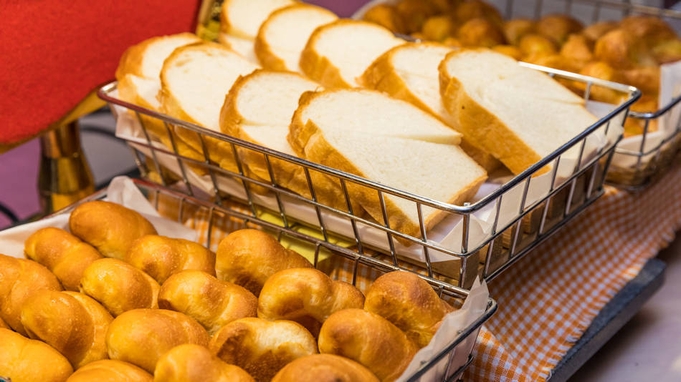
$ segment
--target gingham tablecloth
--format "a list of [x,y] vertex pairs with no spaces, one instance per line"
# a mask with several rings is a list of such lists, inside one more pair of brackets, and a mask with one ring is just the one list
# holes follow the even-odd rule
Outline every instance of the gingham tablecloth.
[[677,165],[660,180],[642,192],[630,193],[608,187],[604,195],[550,238],[489,283],[490,294],[498,303],[498,312],[482,327],[474,352],[474,361],[465,374],[464,381],[543,381],[549,377],[550,372],[588,327],[606,303],[629,281],[637,275],[645,263],[673,240],[677,229],[681,228],[681,166]]

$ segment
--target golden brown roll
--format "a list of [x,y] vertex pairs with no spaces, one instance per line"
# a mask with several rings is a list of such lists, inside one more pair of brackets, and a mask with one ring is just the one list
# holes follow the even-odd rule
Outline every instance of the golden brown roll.
[[502,29],[487,18],[479,17],[466,21],[458,30],[456,36],[463,46],[472,47],[492,47],[498,45],[505,44],[506,40]]
[[168,351],[158,360],[154,374],[154,380],[158,382],[202,382],[206,381],[217,382],[254,382],[254,379],[243,369],[235,365],[227,364],[211,353],[206,347],[193,344],[184,344],[175,347]]
[[106,359],[104,360],[96,361],[88,364],[75,371],[67,380],[67,382],[89,382],[93,381],[102,382],[153,382],[153,376],[144,370],[136,366],[126,362],[115,360]]
[[404,20],[401,15],[393,5],[389,4],[378,4],[370,8],[363,16],[364,20],[380,25],[390,30],[395,33],[399,33],[404,34],[408,33]]
[[339,310],[351,308],[361,309],[364,304],[364,295],[354,286],[345,282],[332,280],[329,276],[314,268],[293,268],[280,271],[271,276],[265,283],[258,299],[258,317],[270,320],[289,320],[297,322],[304,326],[316,337],[322,324],[330,315]]
[[593,44],[589,39],[582,35],[576,34],[570,34],[560,50],[560,55],[577,62],[583,67],[587,63],[593,60]]
[[102,256],[123,259],[129,248],[135,240],[145,235],[157,234],[156,230],[148,220],[136,211],[115,203],[104,201],[90,201],[80,205],[73,210],[69,219],[69,227],[72,234],[98,249]]
[[417,32],[421,30],[426,20],[430,17],[438,13],[437,8],[425,1],[419,0],[401,0],[394,6],[404,22],[404,26],[409,33]]
[[533,57],[557,54],[558,51],[554,43],[546,37],[538,34],[531,33],[521,36],[518,46],[524,57]]
[[47,227],[34,232],[25,242],[25,253],[26,257],[43,265],[55,274],[65,290],[78,291],[81,277],[85,268],[94,261],[103,257],[96,249],[65,230],[52,227]]
[[12,329],[25,336],[26,332],[21,322],[21,308],[28,297],[40,290],[52,290],[57,291],[62,290],[61,285],[55,276],[45,267],[31,260],[20,259],[0,254],[0,297],[0,318]]
[[21,310],[21,321],[30,338],[40,340],[50,345],[67,358],[73,367],[77,369],[91,362],[108,358],[105,340],[108,327],[113,318],[99,303],[85,295],[75,292],[39,291],[26,300]]
[[428,18],[423,25],[421,32],[425,39],[433,41],[443,42],[446,38],[454,36],[457,28],[453,19],[448,15],[436,15]]
[[602,61],[607,63],[615,69],[629,69],[638,66],[656,66],[657,64],[643,40],[621,28],[610,31],[596,41],[594,49],[594,56],[596,60]]
[[272,236],[264,232],[252,229],[242,229],[231,233],[220,242],[216,254],[216,273],[218,279],[234,283],[242,286],[258,296],[267,278],[278,271],[289,268],[312,268],[312,264],[302,256],[294,251],[285,248]]
[[485,18],[498,26],[503,26],[503,17],[496,7],[484,1],[476,0],[470,1],[462,1],[455,5],[453,13],[457,20],[462,23],[475,18]]
[[535,31],[535,22],[532,20],[524,18],[518,18],[516,19],[512,19],[504,22],[503,29],[505,37],[508,43],[512,45],[518,45],[521,37],[527,34],[534,33]]
[[318,341],[320,353],[335,354],[349,358],[361,364],[370,370],[382,381],[393,381],[403,373],[418,349],[416,345],[407,338],[406,334],[386,319],[374,313],[359,309],[347,309],[336,312],[329,317],[322,326]]
[[[624,79],[620,71],[614,69],[613,67],[606,63],[601,61],[594,61],[585,65],[579,73],[588,76],[614,82],[623,83]],[[599,101],[617,104],[621,103],[624,99],[625,95],[612,89],[600,86],[591,86],[591,99]],[[575,86],[585,91],[585,82],[576,82]]]
[[656,60],[660,64],[664,64],[681,60],[681,39],[675,38],[660,42],[652,47],[652,54]]
[[518,61],[522,60],[522,53],[518,47],[510,45],[497,45],[491,48],[491,49],[496,52],[504,54]]
[[156,280],[159,284],[163,284],[172,274],[185,270],[199,270],[215,276],[215,254],[200,244],[188,240],[157,235],[145,235],[135,241],[126,253],[124,260],[135,267],[143,271]]
[[273,376],[288,363],[298,358],[317,353],[317,344],[315,338],[302,326],[294,322],[285,320],[271,321],[259,318],[244,318],[232,322],[223,327],[212,337],[209,347],[212,353],[228,364],[234,364],[244,369],[258,382],[270,381]]
[[205,346],[209,343],[210,337],[204,328],[194,319],[182,313],[163,309],[134,309],[126,312],[115,318],[109,326],[106,341],[110,358],[131,363],[142,368],[150,373],[154,372],[157,362],[161,356],[174,347],[183,344],[194,344]]
[[579,33],[584,36],[592,43],[611,30],[616,29],[620,24],[616,21],[602,21],[587,26]]
[[8,329],[0,328],[0,371],[0,376],[7,378],[13,382],[64,382],[73,372],[72,366],[66,358],[53,348],[41,341],[29,339]]
[[161,286],[158,299],[159,307],[184,313],[195,318],[211,335],[228,323],[237,319],[247,317],[255,317],[257,313],[258,299],[249,291],[242,287],[232,283],[219,280],[210,274],[200,271],[187,270],[174,274]]
[[155,280],[145,273],[125,262],[114,258],[105,258],[96,261],[86,268],[81,279],[81,291],[99,302],[115,317],[128,310],[144,308],[154,308],[158,307],[157,299],[160,286]]
[[11,331],[11,328],[6,324],[8,323],[4,323],[6,322],[0,318],[0,328],[10,329]]
[[291,362],[278,372],[272,380],[272,382],[320,382],[324,381],[345,382],[379,382],[379,380],[372,372],[362,365],[354,361],[347,358],[331,354],[315,354],[297,359]]
[[620,71],[625,83],[639,88],[644,94],[655,95],[659,92],[661,71],[659,66],[649,66],[647,67],[635,67],[623,70]]
[[541,17],[536,24],[536,32],[546,37],[553,41],[557,46],[561,46],[567,39],[570,34],[580,33],[584,26],[580,21],[569,15],[563,14],[551,14]]
[[676,34],[672,27],[659,17],[644,15],[631,15],[620,20],[619,27],[636,38],[643,40],[643,42],[649,46],[653,46],[663,41],[664,41],[676,38]]
[[376,279],[367,290],[364,309],[382,316],[406,333],[408,338],[414,342],[421,348],[428,344],[439,327],[444,316],[455,309],[439,297],[430,284],[415,274],[404,271],[395,271],[383,275]]

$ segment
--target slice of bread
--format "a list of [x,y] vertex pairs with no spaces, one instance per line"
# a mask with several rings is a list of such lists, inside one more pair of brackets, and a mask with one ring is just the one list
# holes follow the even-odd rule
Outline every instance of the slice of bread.
[[328,88],[349,88],[362,86],[357,80],[374,60],[383,53],[393,47],[406,42],[397,37],[389,30],[376,24],[364,21],[348,19],[339,19],[339,20],[323,25],[314,30],[301,54],[300,61],[300,67],[304,74]]
[[133,74],[137,76],[145,78],[158,79],[163,65],[163,61],[178,47],[202,41],[199,37],[194,34],[188,32],[171,35],[152,37],[128,48],[123,54],[116,71],[116,79],[120,81],[125,74]]
[[337,20],[338,16],[333,12],[322,7],[310,4],[299,3],[281,8],[271,13],[261,26],[255,41],[255,53],[262,66],[267,69],[293,71],[302,73],[299,63],[301,54],[313,31],[318,27]]
[[[458,123],[465,136],[478,146],[491,153],[516,175],[551,153],[599,120],[584,108],[584,100],[544,73],[518,65],[517,61],[505,55],[481,48],[477,49],[452,51],[439,66],[441,95],[446,109]],[[579,153],[577,148],[565,154],[574,157]]]
[[268,17],[272,12],[279,8],[293,4],[297,2],[293,0],[226,0],[222,3],[220,17],[221,22],[220,26],[221,32],[237,37],[250,40],[255,40],[261,25]]
[[[289,140],[297,151],[309,160],[354,174],[393,188],[442,202],[459,204],[470,198],[485,180],[487,173],[458,146],[460,135],[429,114],[406,102],[391,98],[380,92],[368,90],[349,89],[306,93],[294,115],[290,128]],[[421,233],[416,203],[384,193],[389,226],[406,234],[419,237]],[[348,191],[377,222],[384,222],[379,195],[375,190],[349,182]],[[443,218],[442,211],[423,207],[424,229],[430,229]],[[365,106],[358,110],[360,104]]]
[[[239,78],[228,93],[221,111],[220,127],[224,133],[291,155],[296,156],[287,139],[291,119],[298,105],[301,94],[318,89],[319,85],[297,73],[265,70],[257,70],[252,73]],[[276,183],[308,198],[311,194],[304,168],[291,162],[269,157],[272,173]],[[348,206],[339,183],[333,181],[320,173],[312,171],[310,174],[317,200],[326,205],[346,211]],[[245,148],[238,151],[249,170],[262,179],[270,179],[270,168],[262,154]],[[352,205],[353,213],[358,214],[361,210],[360,205]]]
[[257,65],[261,65],[256,55],[254,47],[255,41],[251,39],[248,39],[235,36],[220,32],[218,36],[217,42],[228,47],[241,55],[249,61]]
[[[382,91],[396,98],[402,99],[413,104],[436,117],[452,128],[460,132],[460,128],[445,109],[440,95],[438,67],[440,63],[452,49],[442,44],[424,42],[426,43],[408,43],[399,45],[389,50],[376,59],[363,75],[361,81],[365,87]],[[467,153],[489,172],[500,166],[500,162],[490,154],[472,144],[464,135],[462,139],[461,146]]]
[[[161,86],[160,99],[162,112],[168,115],[203,127],[216,132],[220,132],[220,112],[225,96],[239,76],[250,73],[258,67],[230,49],[220,44],[209,42],[203,42],[178,48],[166,59],[161,74]],[[205,135],[204,140],[210,159],[224,168],[231,171],[237,170],[233,151],[229,143]],[[176,127],[175,131],[178,136],[199,152],[203,152],[202,142],[198,134],[186,128]]]

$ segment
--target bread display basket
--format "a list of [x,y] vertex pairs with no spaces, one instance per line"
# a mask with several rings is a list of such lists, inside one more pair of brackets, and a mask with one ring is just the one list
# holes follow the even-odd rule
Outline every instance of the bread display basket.
[[[455,205],[417,195],[209,130],[117,99],[116,82],[108,84],[100,89],[99,96],[108,102],[117,119],[117,135],[128,143],[143,178],[212,204],[215,208],[224,209],[228,201],[244,205],[251,221],[271,224],[312,237],[337,248],[350,248],[359,255],[390,266],[416,268],[425,276],[468,290],[477,276],[489,281],[555,232],[604,193],[605,176],[623,131],[622,125],[631,105],[641,94],[636,88],[552,69],[526,65],[534,69],[544,71],[558,80],[579,82],[588,88],[594,85],[606,87],[623,94],[625,101],[618,105],[591,102],[586,92],[587,107],[600,118],[580,134],[540,161],[515,177],[493,177],[483,185],[470,203]],[[402,199],[414,208],[419,219],[419,232],[407,233],[353,211],[348,192],[348,185],[366,188],[377,194],[385,221],[391,222],[385,196]],[[282,162],[298,167],[305,173],[310,196],[304,197],[279,185],[272,171],[273,166]],[[331,178],[340,183],[348,208],[333,208],[319,202],[315,195],[314,174]],[[208,140],[217,141],[233,149],[238,171],[225,170],[209,160]],[[203,150],[199,157],[188,155],[178,147],[174,132],[180,129],[187,134],[194,134],[201,142]],[[261,157],[270,170],[270,181],[254,177],[245,172],[242,158]],[[153,139],[147,129],[149,123],[159,123],[167,130],[167,145]],[[445,216],[433,229],[426,231],[425,211],[437,210]]]
[[[633,191],[641,190],[662,176],[667,171],[677,158],[681,143],[679,118],[681,95],[678,89],[681,82],[681,61],[672,61],[658,66],[658,78],[652,79],[642,76],[635,81],[653,83],[654,87],[659,87],[659,95],[644,101],[645,91],[641,99],[641,107],[633,106],[625,125],[632,129],[630,134],[626,133],[616,150],[606,178],[607,183],[622,189]],[[482,2],[494,6],[494,15],[498,14],[504,21],[519,20],[545,21],[547,16],[567,16],[582,23],[585,28],[611,22],[615,23],[631,16],[652,16],[658,18],[675,30],[678,37],[681,24],[681,12],[673,9],[664,9],[662,1],[594,0],[559,0],[553,1],[531,0],[486,0]],[[362,7],[352,16],[357,19],[363,19],[369,10],[378,5],[397,5],[403,0],[373,0]],[[551,67],[564,69],[565,63],[551,58],[538,58],[534,63]],[[641,86],[627,81],[631,78],[621,76],[615,82]],[[594,69],[594,75],[611,76],[602,69]],[[639,53],[621,48],[620,51],[633,55]],[[441,33],[444,27],[440,26],[435,33]],[[674,53],[678,60],[678,50],[675,46]],[[559,31],[562,26],[555,26],[555,32]],[[644,26],[638,26],[639,31],[643,31]]]

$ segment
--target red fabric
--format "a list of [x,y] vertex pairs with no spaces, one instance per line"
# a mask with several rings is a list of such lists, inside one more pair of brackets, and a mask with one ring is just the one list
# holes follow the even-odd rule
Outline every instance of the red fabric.
[[75,0],[66,2],[50,0],[4,0],[1,8],[0,39],[0,143],[13,143],[34,136],[64,116],[98,86],[113,79],[118,60],[127,47],[149,37],[186,31],[194,31],[200,0]]

